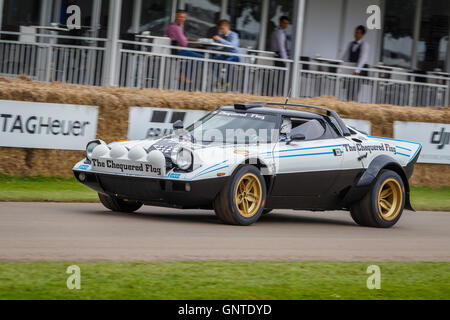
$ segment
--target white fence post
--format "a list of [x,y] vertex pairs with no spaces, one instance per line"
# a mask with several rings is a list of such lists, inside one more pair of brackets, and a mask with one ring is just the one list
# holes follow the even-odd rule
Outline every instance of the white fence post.
[[[121,14],[122,0],[111,0],[110,3],[108,23],[108,36],[107,49],[105,55],[103,70],[103,85],[108,86],[113,86],[117,84],[116,77],[117,73],[116,71],[118,63],[118,48],[118,44],[120,28]],[[120,56],[119,61],[120,63]]]
[[54,66],[53,65],[53,46],[49,45],[47,48],[47,56],[45,76],[45,80],[46,82],[50,82],[52,79],[52,70]]
[[293,55],[292,76],[292,80],[291,84],[292,88],[292,92],[291,97],[298,97],[299,93],[300,78],[299,77],[299,68],[300,64],[299,62],[301,54],[302,48],[302,40],[304,19],[305,7],[305,0],[295,0],[295,10],[294,14],[295,20],[295,35]]

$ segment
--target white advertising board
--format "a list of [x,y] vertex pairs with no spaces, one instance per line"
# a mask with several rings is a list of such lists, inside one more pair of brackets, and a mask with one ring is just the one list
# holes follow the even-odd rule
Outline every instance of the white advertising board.
[[98,108],[94,106],[87,106],[60,104],[28,102],[4,100],[0,100],[0,146],[7,147],[41,148],[46,149],[84,150],[89,141],[95,139],[96,135],[98,114]]
[[131,107],[129,113],[128,135],[128,139],[132,140],[149,139],[155,139],[170,134],[173,130],[172,126],[175,121],[179,120],[183,121],[184,126],[187,127],[206,114],[206,111],[200,110],[188,110],[164,108],[142,107]]
[[422,151],[417,162],[423,163],[450,164],[450,124],[429,123],[415,122],[408,122],[394,121],[394,139],[405,140],[415,142],[422,144]]
[[354,128],[360,131],[369,135],[371,134],[371,125],[370,121],[365,120],[347,119],[343,119],[346,125]]

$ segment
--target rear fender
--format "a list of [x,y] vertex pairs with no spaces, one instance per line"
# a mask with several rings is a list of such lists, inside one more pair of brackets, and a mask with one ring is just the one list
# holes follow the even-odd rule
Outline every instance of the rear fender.
[[407,176],[402,166],[394,159],[386,155],[380,155],[374,159],[355,185],[348,191],[344,197],[343,202],[345,206],[348,206],[355,202],[360,200],[368,193],[375,182],[377,177],[381,171],[385,169],[393,171],[397,173],[401,178],[403,182],[405,189],[405,193],[406,197],[405,202],[405,208],[409,210],[415,211],[412,207],[410,201],[410,188]]

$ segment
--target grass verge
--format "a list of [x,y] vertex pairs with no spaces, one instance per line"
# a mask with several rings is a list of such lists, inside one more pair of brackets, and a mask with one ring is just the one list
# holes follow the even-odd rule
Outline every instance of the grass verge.
[[0,201],[39,201],[62,202],[91,202],[98,201],[97,193],[78,182],[73,178],[45,177],[40,176],[26,177],[19,177],[3,175],[0,175]]
[[[0,175],[0,201],[41,201],[64,202],[93,202],[98,201],[97,193],[79,183],[73,178],[41,177],[19,177]],[[411,196],[413,207],[417,210],[442,211],[450,211],[450,187],[439,188],[413,187],[411,191]]]
[[413,207],[417,210],[442,211],[450,211],[450,187],[437,188],[421,187],[411,187],[411,199]]
[[[328,299],[450,299],[450,263],[400,263],[396,262],[376,263],[381,269],[381,290],[369,290],[366,285],[367,280],[370,275],[365,272],[371,263],[349,262],[335,262],[331,263],[317,262],[304,263],[286,262],[176,262],[142,263],[99,262],[77,263],[49,262],[29,263],[0,263],[0,299]],[[81,271],[81,290],[67,290],[66,281],[69,276],[66,272],[67,266],[77,264]]]

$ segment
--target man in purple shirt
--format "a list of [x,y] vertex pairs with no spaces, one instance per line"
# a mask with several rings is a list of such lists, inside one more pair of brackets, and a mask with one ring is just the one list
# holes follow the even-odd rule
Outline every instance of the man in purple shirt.
[[[176,14],[175,21],[169,25],[167,29],[166,34],[172,41],[175,46],[184,47],[188,47],[188,41],[183,31],[182,26],[186,20],[186,15],[187,17],[186,11],[182,10],[178,10]],[[179,55],[199,58],[203,58],[203,55],[189,50],[179,50],[178,53]]]

